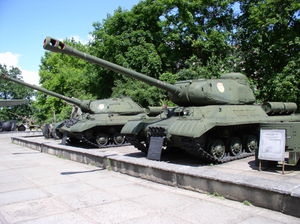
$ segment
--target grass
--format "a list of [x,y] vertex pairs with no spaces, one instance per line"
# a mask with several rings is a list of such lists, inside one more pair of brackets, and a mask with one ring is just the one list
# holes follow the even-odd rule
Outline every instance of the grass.
[[212,192],[214,193],[209,193],[209,196],[216,197],[216,198],[225,199],[223,195],[222,195],[217,192]]
[[252,203],[246,200],[242,202],[244,205],[248,206],[252,206]]

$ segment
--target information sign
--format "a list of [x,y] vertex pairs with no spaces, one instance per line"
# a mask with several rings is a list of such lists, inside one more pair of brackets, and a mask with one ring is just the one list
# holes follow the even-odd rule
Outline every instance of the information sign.
[[286,136],[286,130],[284,129],[261,129],[260,132],[260,139],[259,146],[258,159],[263,160],[280,161],[284,161],[285,154]]

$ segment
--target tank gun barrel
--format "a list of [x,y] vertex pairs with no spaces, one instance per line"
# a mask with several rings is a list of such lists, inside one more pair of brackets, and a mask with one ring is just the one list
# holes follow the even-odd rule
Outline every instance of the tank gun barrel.
[[82,101],[78,99],[74,98],[70,98],[60,94],[53,92],[41,87],[31,84],[27,83],[22,81],[8,76],[9,75],[2,74],[1,73],[0,78],[25,86],[35,90],[40,91],[47,94],[61,99],[67,102],[75,105],[79,107],[83,110],[84,110],[88,111],[89,109],[88,105]]
[[6,99],[0,99],[0,107],[7,106],[15,106],[19,105],[28,104],[29,102],[28,100],[22,99],[14,99],[10,100]]
[[70,55],[75,56],[87,61],[95,64],[100,65],[100,66],[113,71],[119,73],[132,77],[136,79],[165,90],[169,92],[170,93],[177,94],[181,91],[175,86],[156,79],[135,71],[123,67],[113,63],[107,61],[88,54],[75,49],[71,47],[60,41],[50,37],[46,37],[44,41],[44,46],[43,44],[44,49],[54,52],[64,53]]

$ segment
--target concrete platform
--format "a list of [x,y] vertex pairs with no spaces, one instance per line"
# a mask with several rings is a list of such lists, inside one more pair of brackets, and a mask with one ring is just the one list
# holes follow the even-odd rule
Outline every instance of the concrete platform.
[[267,209],[223,198],[215,195],[196,192],[165,185],[100,168],[60,158],[11,143],[10,135],[0,133],[0,224],[7,224],[96,224],[109,224],[113,223],[124,224],[195,224],[204,223],[233,224],[256,224],[260,223],[277,224],[300,224],[300,218],[291,216]]
[[12,142],[38,151],[51,154],[63,158],[83,163],[92,165],[152,181],[185,189],[202,192],[208,192],[217,195],[221,195],[226,198],[247,203],[277,211],[298,217],[300,217],[300,172],[299,168],[292,167],[288,168],[285,174],[281,174],[280,168],[271,170],[258,171],[254,164],[254,157],[251,157],[219,165],[213,165],[201,164],[193,158],[181,153],[177,153],[167,154],[163,156],[162,161],[155,161],[147,160],[141,152],[130,146],[101,149],[82,148],[60,145],[58,141],[36,137],[25,136],[23,137],[12,137]]

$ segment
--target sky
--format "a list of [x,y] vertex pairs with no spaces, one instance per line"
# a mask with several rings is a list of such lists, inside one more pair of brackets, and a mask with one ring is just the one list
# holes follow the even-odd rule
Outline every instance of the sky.
[[90,37],[90,33],[94,30],[92,25],[96,22],[101,22],[106,19],[108,14],[112,15],[118,7],[129,10],[141,0],[52,0],[48,1],[44,0],[0,0],[0,64],[17,67],[22,71],[23,80],[29,83],[39,85],[39,80],[38,71],[42,56],[44,55],[43,42],[46,36],[50,36],[56,39],[63,39],[72,37],[77,41],[83,43],[87,43]]

